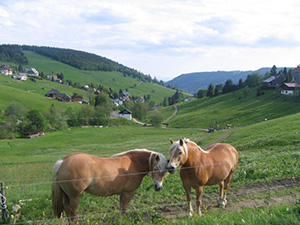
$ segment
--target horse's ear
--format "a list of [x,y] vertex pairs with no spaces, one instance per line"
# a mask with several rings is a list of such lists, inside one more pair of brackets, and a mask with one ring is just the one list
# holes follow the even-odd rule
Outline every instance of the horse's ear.
[[183,141],[184,140],[180,139],[180,145],[183,146]]
[[173,144],[175,142],[171,139],[170,138],[170,143]]
[[155,158],[156,161],[158,162],[160,159],[159,155],[156,155]]

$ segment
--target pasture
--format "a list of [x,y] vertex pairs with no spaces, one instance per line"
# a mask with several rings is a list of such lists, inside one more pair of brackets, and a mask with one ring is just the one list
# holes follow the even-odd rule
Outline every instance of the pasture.
[[[168,122],[168,127],[197,127],[204,128],[213,127],[217,128],[218,126],[222,128],[226,127],[226,125],[230,124],[236,127],[245,126],[252,124],[261,122],[267,119],[269,120],[296,113],[300,111],[299,97],[294,97],[282,95],[279,90],[264,90],[264,95],[257,97],[255,88],[252,88],[246,96],[244,93],[244,89],[218,96],[217,97],[198,99],[181,104],[178,104],[178,115]],[[162,110],[168,110],[169,107],[174,108],[170,106]]]
[[[127,216],[121,217],[119,211],[119,196],[103,197],[92,196],[86,193],[82,197],[78,211],[82,224],[110,223],[137,224],[151,223],[170,224],[192,224],[196,223],[211,224],[242,224],[243,220],[247,224],[281,223],[298,224],[300,220],[299,216],[300,154],[300,137],[299,133],[300,119],[300,113],[244,127],[212,133],[206,133],[195,128],[175,129],[159,129],[136,126],[127,126],[103,128],[78,128],[50,133],[46,133],[46,136],[35,139],[0,140],[1,157],[0,162],[1,173],[0,178],[8,188],[6,192],[8,210],[11,210],[12,206],[22,200],[21,215],[17,222],[21,224],[30,222],[41,224],[61,224],[61,220],[53,218],[51,199],[51,176],[54,163],[63,156],[73,152],[83,152],[99,156],[107,157],[120,152],[138,148],[145,148],[163,153],[169,158],[168,152],[170,144],[169,139],[177,140],[184,137],[190,138],[203,148],[217,140],[231,144],[238,150],[240,158],[238,168],[234,175],[231,187],[228,194],[228,208],[224,210],[218,209],[214,206],[217,202],[218,186],[204,187],[202,217],[185,218],[186,204],[185,193],[182,187],[178,172],[165,178],[164,189],[159,192],[155,192],[153,186],[153,180],[147,175],[129,205]],[[285,204],[277,206],[271,206],[274,199]],[[227,137],[221,141],[220,137]],[[194,205],[194,195],[192,191]]]

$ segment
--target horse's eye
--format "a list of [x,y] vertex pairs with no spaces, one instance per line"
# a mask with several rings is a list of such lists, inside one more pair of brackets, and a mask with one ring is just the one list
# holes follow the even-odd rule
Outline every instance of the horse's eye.
[[181,151],[177,154],[182,155],[182,152]]
[[154,168],[153,171],[157,171],[157,168]]

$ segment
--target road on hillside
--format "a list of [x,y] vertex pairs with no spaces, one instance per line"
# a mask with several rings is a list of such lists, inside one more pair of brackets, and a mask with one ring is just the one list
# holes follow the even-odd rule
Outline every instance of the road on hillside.
[[177,105],[174,105],[175,109],[175,110],[172,115],[162,122],[163,123],[165,123],[177,115],[178,111],[178,109]]

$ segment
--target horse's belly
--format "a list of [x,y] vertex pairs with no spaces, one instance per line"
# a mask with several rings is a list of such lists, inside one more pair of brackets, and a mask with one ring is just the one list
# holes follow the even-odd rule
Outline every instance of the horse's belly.
[[108,187],[107,185],[90,185],[85,191],[90,194],[98,196],[103,196],[101,197],[109,196],[113,195],[118,194],[121,192],[121,188],[117,186],[114,186],[112,185]]

